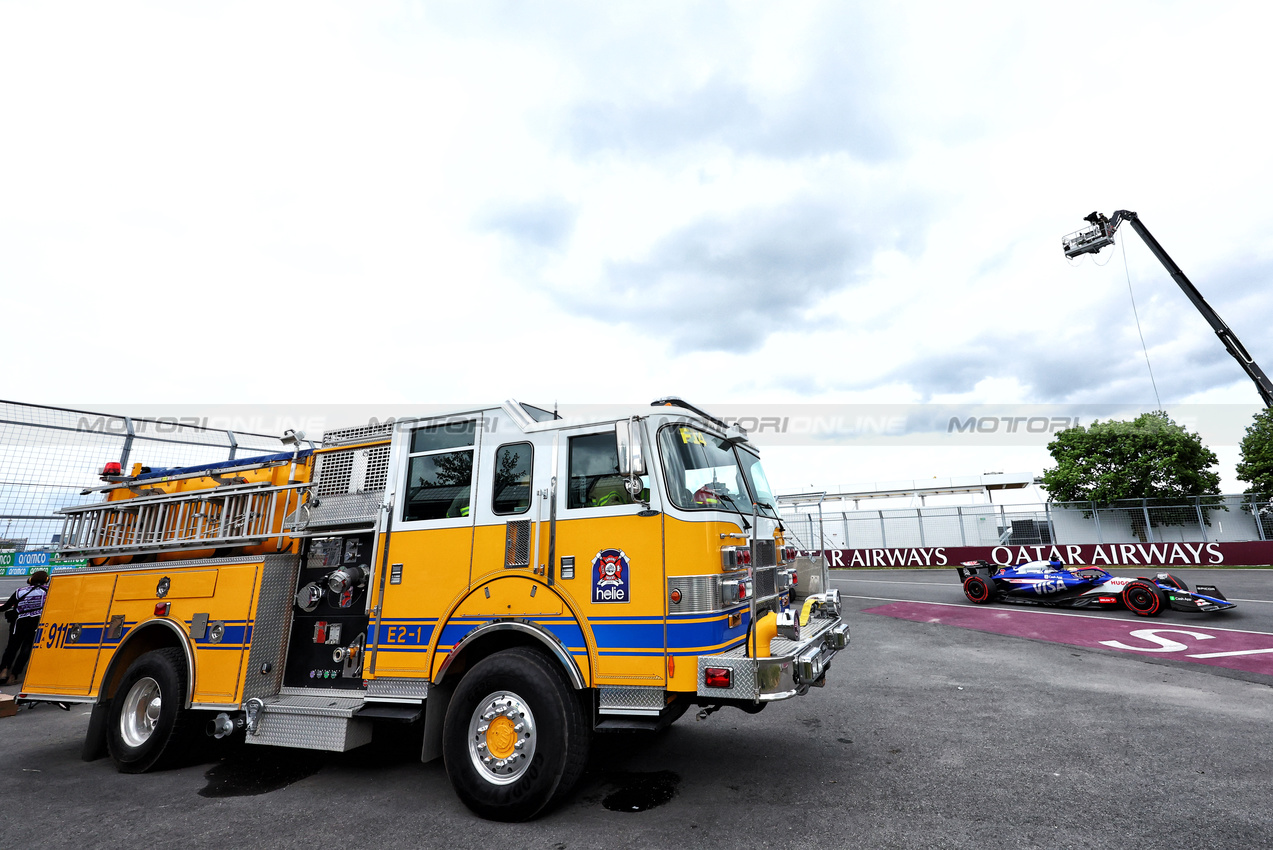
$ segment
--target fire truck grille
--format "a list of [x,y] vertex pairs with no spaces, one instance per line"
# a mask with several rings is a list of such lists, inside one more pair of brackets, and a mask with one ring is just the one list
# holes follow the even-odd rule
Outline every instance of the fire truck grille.
[[380,446],[327,453],[319,455],[315,477],[316,481],[315,492],[319,497],[343,494],[384,491],[387,479],[390,446]]
[[772,596],[776,594],[776,568],[759,568],[755,570],[754,585],[754,594],[756,599],[761,599]]
[[390,447],[386,445],[369,449],[364,484],[362,488],[364,492],[384,491],[388,475]]
[[322,444],[325,448],[343,443],[356,442],[365,442],[378,439],[387,439],[391,436],[394,422],[389,421],[382,423],[327,431],[323,433]]
[[527,567],[530,563],[530,547],[531,525],[530,520],[519,520],[506,523],[506,541],[505,568],[520,567]]
[[776,552],[776,544],[774,540],[759,539],[754,542],[755,550],[755,557],[756,561],[755,566],[760,567],[771,567],[777,565]]

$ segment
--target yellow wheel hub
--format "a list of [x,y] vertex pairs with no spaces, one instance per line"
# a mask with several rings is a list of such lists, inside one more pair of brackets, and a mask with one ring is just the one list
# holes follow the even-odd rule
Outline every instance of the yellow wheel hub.
[[485,733],[487,749],[491,756],[501,759],[508,759],[514,752],[514,746],[518,738],[513,721],[506,716],[500,716],[493,719]]

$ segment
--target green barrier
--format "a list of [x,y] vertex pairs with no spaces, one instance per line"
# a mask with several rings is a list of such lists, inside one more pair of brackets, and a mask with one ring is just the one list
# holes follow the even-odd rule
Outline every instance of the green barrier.
[[12,552],[8,553],[0,553],[0,575],[9,576],[25,576],[41,570],[52,573],[61,572],[87,566],[87,559],[63,559],[51,552]]

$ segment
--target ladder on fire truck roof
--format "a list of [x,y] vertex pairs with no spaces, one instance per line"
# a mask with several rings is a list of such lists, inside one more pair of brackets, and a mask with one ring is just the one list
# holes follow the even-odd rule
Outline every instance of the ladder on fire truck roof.
[[59,554],[72,557],[130,555],[258,544],[277,537],[281,547],[286,525],[284,518],[297,509],[308,483],[271,484],[267,482],[249,483],[222,474],[292,461],[290,453],[285,459],[250,458],[218,466],[214,469],[172,470],[174,477],[206,476],[224,482],[211,489],[166,493],[139,477],[114,486],[126,486],[138,496],[63,508],[58,512],[65,516]]

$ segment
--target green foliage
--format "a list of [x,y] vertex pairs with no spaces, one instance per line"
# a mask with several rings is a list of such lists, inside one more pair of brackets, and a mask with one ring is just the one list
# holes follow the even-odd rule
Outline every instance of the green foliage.
[[1042,477],[1043,484],[1055,501],[1093,501],[1102,506],[1120,499],[1152,499],[1157,504],[1181,504],[1191,497],[1219,494],[1219,475],[1209,469],[1218,463],[1216,455],[1203,444],[1200,436],[1175,423],[1163,410],[1140,415],[1131,422],[1115,420],[1104,422],[1096,421],[1089,427],[1078,426],[1059,432],[1047,448],[1058,465],[1045,471]]
[[1273,498],[1273,409],[1266,409],[1255,415],[1252,424],[1248,426],[1239,447],[1241,459],[1236,468],[1237,477],[1251,485],[1245,492],[1250,495],[1260,495]]

